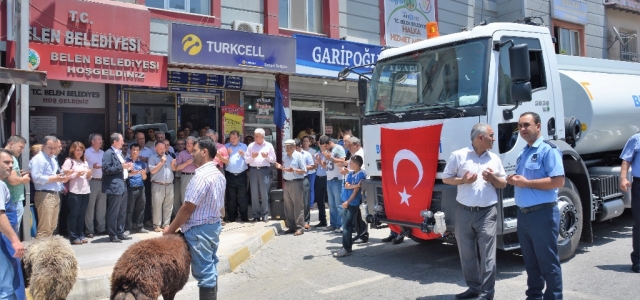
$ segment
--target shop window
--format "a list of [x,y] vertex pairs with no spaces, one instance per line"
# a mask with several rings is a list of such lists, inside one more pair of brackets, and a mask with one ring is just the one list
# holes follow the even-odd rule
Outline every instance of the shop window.
[[620,36],[622,40],[620,42],[620,60],[625,61],[638,62],[637,40],[635,42],[636,31],[624,31],[620,30]]
[[158,129],[165,128],[170,139],[174,139],[175,135],[177,122],[176,117],[176,98],[175,94],[165,93],[152,93],[130,92],[130,121],[133,128],[154,128]]
[[253,133],[256,128],[262,128],[266,131],[265,139],[274,144],[276,140],[276,127],[273,121],[274,109],[274,103],[275,99],[272,97],[246,96],[246,94],[244,99],[245,117],[244,136],[253,136]]
[[570,29],[558,26],[555,26],[554,30],[557,40],[556,47],[556,51],[558,54],[578,56],[581,56],[581,32],[574,29]]
[[210,15],[210,0],[146,0],[145,4],[149,7],[172,10],[205,15]]
[[356,103],[338,102],[327,102],[325,104],[325,124],[324,133],[334,139],[342,139],[342,132],[347,129],[351,130],[354,136],[362,139],[360,128],[360,106],[356,106]]
[[322,33],[322,0],[279,0],[279,27],[309,32]]

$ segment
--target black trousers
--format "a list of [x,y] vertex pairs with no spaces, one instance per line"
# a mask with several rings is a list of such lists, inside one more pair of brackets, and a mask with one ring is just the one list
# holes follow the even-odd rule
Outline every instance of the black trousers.
[[122,194],[107,194],[107,211],[106,222],[108,235],[112,238],[116,237],[120,237],[124,235],[124,231],[125,221],[127,209],[127,193],[126,191]]
[[634,176],[631,190],[632,196],[631,209],[634,222],[632,229],[632,249],[631,258],[632,264],[636,264],[640,263],[640,178]]
[[144,192],[145,200],[144,219],[145,223],[147,221],[152,222],[152,210],[151,185],[150,174],[148,174],[147,180],[144,180],[145,194]]
[[227,208],[226,213],[230,222],[237,220],[238,208],[239,207],[240,216],[242,221],[248,221],[248,217],[247,213],[248,207],[248,192],[247,187],[248,183],[247,172],[245,171],[236,175],[229,172],[225,172],[226,182],[227,180],[226,190]]
[[325,204],[328,199],[327,190],[327,176],[316,176],[314,187],[315,191],[315,199],[319,212],[319,223],[327,223],[326,216]]
[[131,187],[128,189],[127,202],[127,211],[125,225],[125,230],[128,230],[132,232],[137,231],[143,228],[144,214],[146,203],[145,190],[144,186],[140,187]]

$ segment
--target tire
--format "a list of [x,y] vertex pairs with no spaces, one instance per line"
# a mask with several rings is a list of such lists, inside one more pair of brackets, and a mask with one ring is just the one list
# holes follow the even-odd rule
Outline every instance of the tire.
[[572,257],[576,250],[580,240],[583,226],[583,214],[581,200],[577,193],[573,190],[565,186],[559,189],[558,194],[558,206],[560,214],[560,218],[558,242],[558,250],[560,261],[564,261]]

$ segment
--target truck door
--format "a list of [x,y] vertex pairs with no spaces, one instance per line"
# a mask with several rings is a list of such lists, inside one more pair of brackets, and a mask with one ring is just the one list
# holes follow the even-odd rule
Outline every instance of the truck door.
[[[488,90],[494,92],[493,97],[489,96],[488,114],[488,122],[494,130],[496,140],[493,150],[501,157],[506,174],[514,174],[517,158],[521,150],[526,146],[526,142],[520,137],[517,128],[519,117],[522,113],[531,111],[540,115],[542,121],[541,128],[542,133],[545,138],[549,138],[549,133],[554,134],[550,129],[556,128],[552,89],[547,88],[550,76],[548,69],[548,59],[543,55],[541,35],[532,33],[517,32],[517,37],[515,32],[497,32],[493,38],[494,43],[512,40],[514,44],[527,44],[529,49],[531,69],[532,101],[519,104],[517,108],[511,103],[510,98],[511,79],[509,61],[509,43],[497,51],[493,50],[491,74],[495,80],[491,81],[495,84]],[[502,190],[501,213],[503,221],[499,223],[498,233],[507,233],[515,231],[515,205],[513,187],[509,185]],[[504,110],[512,110],[512,119],[505,119]]]
[[[547,88],[547,80],[550,76],[546,67],[548,64],[542,50],[541,41],[538,35],[534,34],[527,38],[524,33],[519,33],[516,38],[512,32],[494,35],[494,41],[502,41],[513,40],[514,44],[527,44],[529,48],[531,69],[532,101],[520,104],[516,109],[510,100],[511,78],[509,68],[509,45],[504,46],[498,51],[494,51],[492,60],[496,62],[496,68],[492,70],[496,85],[494,89],[494,97],[488,97],[495,102],[490,104],[488,111],[489,122],[496,134],[496,143],[493,150],[499,153],[503,161],[504,166],[508,174],[512,173],[515,169],[515,162],[520,151],[527,143],[518,136],[517,125],[519,117],[522,113],[530,111],[538,113],[542,119],[541,129],[543,136],[547,138],[554,133],[548,129],[555,129],[556,125],[552,90]],[[513,118],[506,120],[504,114],[504,110],[512,110]]]

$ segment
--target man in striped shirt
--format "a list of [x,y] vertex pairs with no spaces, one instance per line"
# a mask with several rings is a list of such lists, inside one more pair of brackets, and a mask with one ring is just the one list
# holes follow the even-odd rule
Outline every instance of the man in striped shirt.
[[184,202],[172,223],[164,229],[163,235],[171,234],[180,228],[188,245],[192,260],[192,274],[198,281],[200,299],[217,299],[217,270],[216,265],[218,261],[216,254],[219,243],[219,236],[222,229],[221,225],[220,210],[224,204],[224,196],[226,184],[226,179],[213,162],[216,155],[216,143],[208,137],[198,139],[194,147],[193,155],[194,163],[197,167],[194,177],[189,182],[185,196]]

